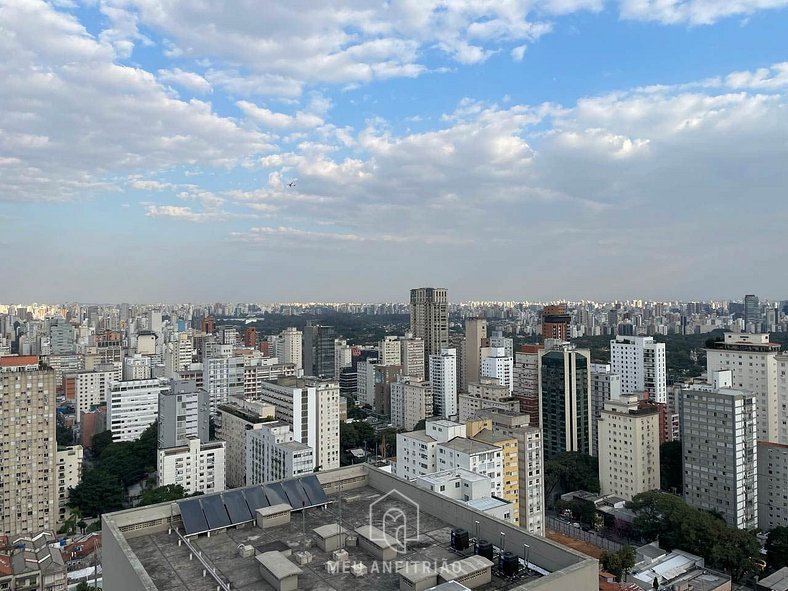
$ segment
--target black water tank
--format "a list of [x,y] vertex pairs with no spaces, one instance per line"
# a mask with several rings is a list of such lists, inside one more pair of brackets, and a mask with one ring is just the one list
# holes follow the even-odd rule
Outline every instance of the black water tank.
[[475,554],[486,558],[492,561],[494,556],[492,543],[486,540],[478,540],[475,545]]
[[499,568],[505,576],[514,576],[519,570],[519,558],[511,552],[505,551],[499,555]]
[[469,546],[469,534],[467,530],[461,528],[451,529],[451,547],[457,550],[466,550]]

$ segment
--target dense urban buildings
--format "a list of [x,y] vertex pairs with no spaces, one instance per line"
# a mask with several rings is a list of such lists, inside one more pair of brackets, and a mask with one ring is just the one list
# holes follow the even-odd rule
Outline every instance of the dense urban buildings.
[[612,372],[620,376],[622,394],[630,394],[640,392],[647,392],[650,400],[659,403],[667,403],[667,387],[666,356],[664,343],[656,343],[653,337],[627,336],[619,336],[610,343]]

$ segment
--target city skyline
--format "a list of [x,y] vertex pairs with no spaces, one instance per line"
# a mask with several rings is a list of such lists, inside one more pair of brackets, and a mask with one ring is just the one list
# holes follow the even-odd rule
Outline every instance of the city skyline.
[[444,285],[455,300],[510,299],[519,292],[533,299],[612,299],[635,295],[647,299],[734,298],[749,284],[778,297],[788,286],[778,270],[788,248],[783,201],[788,179],[788,40],[788,0],[650,2],[589,0],[496,2],[335,3],[328,7],[268,1],[261,10],[248,3],[195,7],[149,0],[107,0],[94,4],[48,3],[38,0],[0,0],[0,47],[6,57],[0,71],[0,173],[0,228],[5,272],[0,301],[254,301],[261,293],[274,302],[310,299],[382,301],[417,285]]

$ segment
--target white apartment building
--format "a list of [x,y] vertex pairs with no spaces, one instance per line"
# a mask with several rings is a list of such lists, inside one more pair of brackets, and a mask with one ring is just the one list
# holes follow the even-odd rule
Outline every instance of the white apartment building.
[[650,400],[659,403],[667,403],[667,378],[665,344],[655,342],[653,337],[641,336],[619,336],[611,342],[611,370],[620,376],[622,394],[630,394],[643,391],[648,392]]
[[424,475],[415,479],[416,485],[456,500],[466,501],[485,498],[489,498],[493,493],[492,482],[489,477],[461,468],[446,470]]
[[339,382],[308,378],[280,378],[277,383],[263,383],[258,399],[274,406],[276,410],[276,417],[292,425],[294,440],[312,447],[314,467],[324,471],[339,467]]
[[514,352],[513,345],[514,347],[513,339],[509,337],[504,337],[502,331],[493,331],[489,339],[489,346],[492,348],[503,348],[505,352],[505,356],[513,358],[514,356]]
[[436,447],[438,443],[445,442],[456,437],[466,437],[466,425],[447,420],[432,420],[427,422],[424,430],[415,431],[397,434],[397,456],[396,473],[398,477],[412,480],[425,474],[430,474],[436,472]]
[[457,416],[457,374],[456,370],[457,358],[455,349],[442,349],[439,354],[430,355],[430,369],[429,374],[433,390],[434,416],[445,418]]
[[194,382],[189,380],[171,380],[170,389],[159,394],[158,424],[158,449],[164,448],[186,446],[191,438],[196,438],[204,442],[209,442],[210,398],[206,390],[202,388],[197,388]]
[[[509,393],[513,391],[513,360],[511,356],[507,356],[504,348],[490,348],[482,348],[481,376],[487,377],[496,378],[500,384],[505,386],[509,389]],[[469,387],[472,382],[468,382]],[[479,380],[473,380],[474,383]]]
[[788,527],[788,445],[784,444],[768,442],[758,442],[757,455],[758,511],[758,527],[763,531],[768,531],[776,527]]
[[406,333],[405,337],[399,340],[401,348],[400,358],[403,369],[403,375],[409,376],[419,380],[424,380],[425,374],[424,342],[422,339],[413,337],[411,333]]
[[275,381],[281,377],[294,377],[298,374],[295,365],[291,363],[280,363],[278,357],[263,357],[258,351],[253,354],[244,356],[243,379],[243,397],[248,398],[252,398],[256,397],[260,390],[262,383],[266,382]]
[[501,384],[497,378],[483,377],[478,380],[468,384],[468,394],[458,394],[458,422],[465,422],[478,411],[484,409],[493,409],[514,412],[519,411],[520,405],[519,400],[511,396],[510,390],[506,386]]
[[778,441],[781,443],[788,444],[788,352],[777,355],[775,359],[776,363],[777,390],[778,406],[779,410]]
[[164,353],[165,377],[175,377],[176,372],[181,371],[188,368],[193,361],[194,353],[193,345],[191,335],[186,332],[180,332],[173,335],[173,339],[164,346]]
[[385,336],[384,339],[379,342],[378,349],[378,357],[380,365],[402,365],[401,345],[397,336]]
[[124,358],[123,363],[123,380],[125,381],[146,380],[151,378],[151,359],[152,358],[138,354],[134,354],[136,355]]
[[57,474],[58,506],[58,523],[63,525],[68,515],[68,509],[67,505],[69,497],[69,488],[75,487],[81,482],[82,476],[83,460],[84,452],[81,445],[75,445],[58,449],[56,454]]
[[605,403],[611,400],[616,400],[621,397],[622,393],[621,384],[621,377],[617,374],[613,372],[610,364],[591,364],[591,456],[598,456],[598,421],[604,408]]
[[377,358],[370,358],[357,364],[357,399],[359,405],[367,405],[374,406],[375,384],[375,367],[378,363]]
[[75,410],[76,422],[80,423],[82,413],[89,411],[92,407],[106,402],[110,393],[110,389],[116,375],[114,371],[86,371],[64,376],[64,384],[67,398],[73,396]]
[[159,395],[168,391],[170,387],[170,381],[166,379],[150,379],[146,380],[125,381],[113,383],[111,389],[110,396],[107,406],[107,422],[113,436],[113,441],[134,441],[157,419]]
[[352,348],[345,339],[335,339],[335,360],[334,364],[335,368],[335,379],[338,379],[343,369],[352,366]]
[[684,500],[690,505],[702,510],[718,512],[732,528],[751,529],[758,526],[757,440],[756,395],[732,386],[731,370],[713,372],[711,384],[694,385],[683,391],[680,404],[681,432],[684,474]]
[[214,414],[218,405],[226,402],[230,396],[240,396],[244,394],[245,366],[245,359],[239,356],[235,356],[232,351],[232,346],[226,345],[216,345],[206,348],[206,352],[210,352],[214,354],[203,358],[203,387],[208,391],[211,401],[211,410]]
[[418,422],[432,416],[433,409],[432,390],[431,384],[408,376],[400,376],[396,382],[392,383],[390,387],[391,395],[391,421],[393,425],[406,431],[412,431]]
[[315,464],[312,448],[305,444],[294,440],[290,425],[282,421],[272,421],[259,424],[258,428],[246,430],[246,453],[245,482],[246,486],[273,482],[306,474],[311,473]]
[[[781,412],[778,390],[777,356],[780,349],[780,344],[770,342],[768,334],[729,333],[724,334],[724,340],[706,349],[707,361],[707,375],[717,371],[732,370],[732,386],[754,393],[757,401],[758,440],[784,443],[788,441],[781,438],[781,423],[787,419]],[[783,437],[788,437],[788,431],[783,431]]]
[[659,451],[660,439],[659,410],[652,406],[639,408],[637,396],[624,396],[605,403],[598,422],[599,434],[599,473],[601,494],[612,494],[629,501],[638,493],[660,489],[660,460]]
[[156,355],[157,351],[156,342],[156,334],[150,331],[143,331],[137,337],[137,343],[136,345],[137,353],[141,355]]
[[157,469],[158,473],[157,486],[178,485],[183,487],[187,494],[193,494],[198,492],[206,494],[225,490],[225,441],[214,441],[207,443],[202,443],[199,439],[195,438],[189,441],[188,445],[158,450]]
[[436,465],[438,471],[453,470],[460,468],[486,476],[490,479],[492,494],[499,497],[503,497],[503,465],[502,450],[499,446],[468,438],[456,437],[444,443],[439,443],[436,447],[437,456]]
[[276,354],[281,363],[293,364],[296,370],[303,370],[303,352],[302,348],[303,340],[303,335],[301,331],[293,327],[289,327],[282,331],[277,339]]
[[216,437],[226,442],[225,461],[225,480],[228,488],[234,488],[246,486],[246,469],[247,439],[251,431],[262,428],[263,424],[274,420],[275,414],[275,406],[258,401],[254,401],[233,396],[226,404],[219,405],[216,415]]

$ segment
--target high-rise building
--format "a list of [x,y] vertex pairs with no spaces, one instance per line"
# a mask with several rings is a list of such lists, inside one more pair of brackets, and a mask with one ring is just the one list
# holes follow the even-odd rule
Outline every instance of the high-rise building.
[[463,423],[481,409],[490,409],[519,412],[520,408],[519,401],[513,397],[506,386],[501,384],[497,378],[486,377],[482,376],[478,381],[468,385],[468,392],[458,394],[458,420]]
[[401,350],[400,356],[403,369],[403,375],[409,376],[419,380],[424,380],[425,374],[425,367],[424,344],[422,339],[413,337],[411,333],[407,333],[404,337],[399,339]]
[[561,341],[565,341],[570,337],[569,328],[571,321],[571,316],[567,311],[567,306],[564,302],[560,304],[544,306],[542,318],[542,335],[543,339],[556,339]]
[[246,431],[246,453],[245,486],[267,483],[312,473],[315,465],[312,448],[306,444],[294,440],[291,426],[283,421],[276,420],[261,423],[258,428]]
[[367,405],[371,407],[374,403],[375,387],[375,367],[377,364],[377,358],[373,357],[357,363],[357,400],[359,405]]
[[259,394],[260,400],[275,407],[276,417],[292,425],[294,440],[312,447],[314,467],[324,471],[339,467],[339,384],[335,381],[328,381],[308,378],[281,378],[275,383],[264,383]]
[[487,346],[487,321],[483,318],[467,318],[465,321],[465,378],[464,383],[466,386],[471,383],[478,382],[480,375],[481,377],[482,348]]
[[57,449],[57,460],[58,508],[58,523],[63,525],[68,516],[68,511],[69,489],[75,487],[81,482],[83,470],[83,463],[84,451],[82,445],[74,445]]
[[520,408],[522,412],[527,413],[530,417],[530,425],[539,426],[540,422],[539,397],[539,352],[544,346],[528,344],[521,347],[521,351],[515,353],[513,372],[513,388],[512,393],[520,402]]
[[276,355],[281,363],[291,363],[295,365],[296,370],[303,369],[303,353],[302,332],[293,327],[290,327],[281,332],[277,340]]
[[60,355],[72,353],[76,352],[76,346],[74,329],[70,322],[62,318],[54,318],[49,321],[50,355]]
[[757,474],[758,496],[758,527],[765,532],[777,527],[788,527],[788,445],[762,441],[757,443]]
[[651,401],[659,403],[667,403],[667,378],[665,344],[655,342],[653,337],[627,336],[619,335],[616,339],[611,341],[611,371],[621,376],[621,384],[622,394],[631,394],[641,392],[647,392]]
[[334,379],[335,374],[335,354],[334,349],[336,336],[334,328],[330,326],[315,325],[308,321],[303,334],[303,363],[305,375],[320,378]]
[[573,451],[589,454],[591,446],[590,351],[586,349],[577,349],[567,344],[563,344],[551,349],[540,350],[540,403],[541,425],[544,435],[544,455],[547,460],[566,451]]
[[263,428],[263,424],[275,421],[275,409],[273,405],[257,401],[237,397],[233,397],[226,403],[219,405],[216,415],[216,437],[226,442],[226,484],[228,488],[242,487],[247,485],[247,439],[252,431]]
[[174,485],[179,485],[190,495],[197,493],[208,494],[225,490],[225,441],[212,441],[204,443],[197,438],[190,438],[186,445],[158,450],[157,465],[157,486]]
[[257,332],[255,326],[248,326],[244,331],[244,346],[248,347],[257,348]]
[[171,341],[165,344],[163,354],[165,369],[165,377],[175,377],[177,372],[187,368],[192,364],[194,355],[193,343],[190,335],[186,332],[179,332],[174,335]]
[[432,384],[432,393],[434,409],[433,416],[443,418],[449,418],[457,415],[457,403],[456,349],[442,349],[439,354],[430,355],[430,380]]
[[67,399],[73,400],[75,409],[75,421],[80,424],[82,414],[89,411],[94,407],[107,401],[111,385],[114,380],[115,372],[111,370],[104,371],[84,371],[64,376],[64,387]]
[[187,446],[190,439],[195,438],[206,444],[209,440],[210,398],[208,392],[202,388],[198,389],[193,381],[181,380],[172,380],[170,388],[166,391],[160,393],[158,405],[158,445],[159,449],[182,446]]
[[380,365],[402,365],[401,350],[401,345],[398,338],[395,336],[386,336],[379,342],[378,349],[378,357]]
[[500,498],[512,504],[513,512],[512,520],[519,525],[519,510],[520,506],[519,493],[519,466],[518,440],[510,435],[506,435],[493,429],[492,421],[475,420],[466,422],[467,436],[472,440],[496,446],[501,449],[502,469]]
[[761,313],[761,309],[759,299],[755,294],[749,294],[745,296],[744,303],[744,314],[745,330],[749,332],[758,333],[762,332],[762,322],[763,318]]
[[[544,536],[544,510],[543,459],[542,434],[540,428],[530,425],[528,414],[493,410],[481,410],[468,420],[468,427],[473,431],[479,423],[486,429],[492,429],[496,435],[517,440],[518,467],[517,472],[518,476],[519,526],[532,533]],[[508,477],[505,471],[504,483]]]
[[0,356],[0,459],[0,531],[10,534],[19,534],[54,529],[58,518],[58,497],[56,461],[57,457],[56,428],[56,393],[54,372],[39,365],[38,356]]
[[742,529],[754,529],[758,524],[756,395],[733,386],[731,371],[713,371],[711,384],[693,385],[683,391],[680,404],[682,449],[684,476],[684,500],[690,505],[699,509],[720,514],[730,526]]
[[402,375],[402,365],[387,365],[377,364],[373,366],[374,370],[374,391],[372,407],[374,412],[384,416],[391,416],[391,385],[397,381]]
[[214,343],[210,344],[206,343],[205,354],[203,360],[203,387],[208,391],[211,402],[211,413],[215,412],[218,405],[227,401],[230,396],[243,396],[245,379],[245,358],[235,355],[233,346]]
[[117,382],[112,384],[109,400],[107,406],[107,422],[112,434],[113,441],[135,441],[153,423],[157,420],[159,395],[167,392],[170,387],[170,380],[155,378],[153,379]]
[[503,348],[482,348],[482,355],[481,376],[493,378],[497,379],[500,384],[507,387],[511,393],[513,389],[513,361],[512,357],[506,355],[506,350]]
[[502,331],[493,331],[489,339],[489,347],[494,348],[504,348],[506,356],[514,358],[514,342],[512,338],[508,337],[504,337]]
[[413,430],[417,423],[432,416],[433,411],[432,388],[431,384],[402,374],[399,379],[390,385],[391,397],[391,421],[394,426],[407,431]]
[[599,473],[601,494],[612,494],[629,501],[638,493],[660,489],[660,430],[658,409],[652,405],[641,407],[636,396],[624,396],[606,402],[598,420],[599,438]]
[[788,443],[786,439],[781,440],[780,433],[788,434],[788,430],[780,428],[785,416],[781,417],[778,390],[777,365],[777,356],[780,351],[780,345],[769,341],[769,334],[729,333],[724,334],[724,340],[710,343],[706,348],[707,364],[707,374],[711,375],[716,371],[733,370],[733,387],[754,393],[757,400],[758,440],[784,443]]
[[335,370],[335,379],[338,379],[344,369],[352,367],[352,348],[345,339],[336,339],[335,344],[335,364],[334,362]]
[[443,288],[428,288],[413,288],[410,293],[410,331],[414,337],[421,338],[424,343],[425,368],[429,371],[429,357],[439,353],[448,346],[448,303],[447,290]]
[[788,444],[788,352],[783,352],[775,356],[777,383],[777,399],[779,416],[778,435],[778,441],[784,444]]
[[598,420],[604,408],[605,403],[611,400],[617,400],[622,395],[621,388],[621,381],[620,376],[612,371],[610,364],[591,364],[591,398],[592,414],[591,431],[592,435],[591,444],[591,456],[598,456]]
[[201,332],[208,334],[213,334],[216,328],[215,319],[213,316],[207,316],[202,319],[201,326]]

